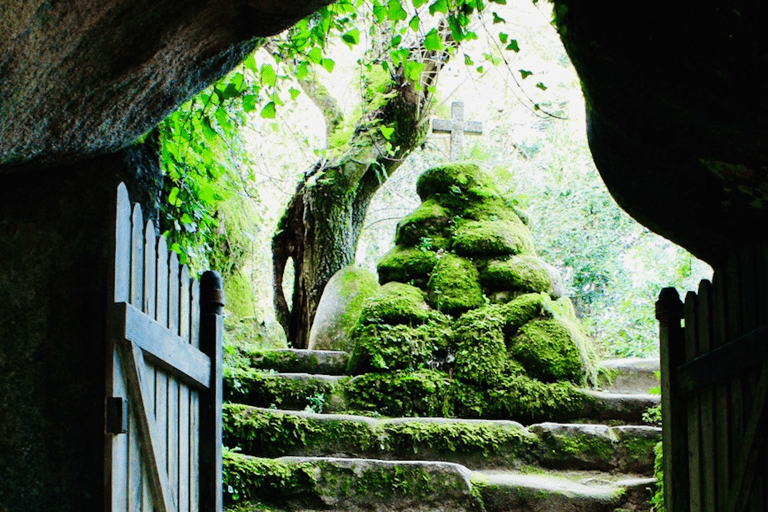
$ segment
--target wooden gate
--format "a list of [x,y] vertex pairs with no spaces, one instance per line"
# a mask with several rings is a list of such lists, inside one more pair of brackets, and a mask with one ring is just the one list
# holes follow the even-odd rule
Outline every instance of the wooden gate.
[[221,349],[223,293],[219,276],[207,271],[199,282],[190,279],[186,266],[179,267],[176,253],[168,254],[164,237],[157,239],[152,222],[144,223],[139,205],[132,209],[125,186],[120,184],[117,194],[114,245],[114,275],[110,294],[107,357],[105,458],[106,466],[105,512],[189,512],[222,510],[221,441]]
[[663,289],[656,305],[656,313],[660,323],[665,502],[668,512],[735,512],[768,510],[768,454],[766,450],[766,394],[768,390],[768,247],[761,245],[749,247],[731,257],[723,268],[716,268],[712,282],[702,281],[697,293],[689,292],[682,304],[675,289]]

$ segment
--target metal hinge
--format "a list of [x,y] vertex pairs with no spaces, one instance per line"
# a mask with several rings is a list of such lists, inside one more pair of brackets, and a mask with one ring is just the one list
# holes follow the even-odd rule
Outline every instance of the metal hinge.
[[112,434],[125,434],[128,430],[128,399],[121,397],[107,397],[106,402],[106,432]]

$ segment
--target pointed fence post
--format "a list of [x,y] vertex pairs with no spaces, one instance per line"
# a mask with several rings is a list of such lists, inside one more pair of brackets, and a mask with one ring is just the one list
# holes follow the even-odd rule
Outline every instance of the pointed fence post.
[[211,365],[211,376],[210,391],[201,394],[200,443],[200,510],[215,512],[223,512],[222,439],[222,345],[223,323],[222,309],[225,303],[222,279],[217,272],[207,271],[202,276],[200,280],[200,350],[209,356]]
[[677,382],[677,370],[685,361],[685,343],[684,330],[681,324],[684,314],[684,307],[675,288],[664,288],[660,293],[656,306],[656,317],[659,322],[660,334],[660,349],[662,408],[662,430],[664,474],[663,478],[666,512],[680,512],[687,511],[689,506],[687,407]]

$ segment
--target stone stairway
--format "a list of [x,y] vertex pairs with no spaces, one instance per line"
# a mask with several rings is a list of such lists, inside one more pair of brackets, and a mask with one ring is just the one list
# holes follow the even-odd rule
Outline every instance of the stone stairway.
[[600,392],[589,392],[588,406],[548,422],[524,425],[512,420],[436,418],[384,418],[373,412],[350,412],[344,392],[346,353],[281,350],[243,355],[253,370],[225,372],[224,438],[226,446],[237,449],[225,453],[225,499],[234,510],[440,511],[582,511],[586,512],[650,510],[647,503],[653,487],[653,448],[661,437],[660,429],[642,424],[642,413],[659,399],[644,392],[655,385],[652,363],[646,360],[605,362],[612,381]]

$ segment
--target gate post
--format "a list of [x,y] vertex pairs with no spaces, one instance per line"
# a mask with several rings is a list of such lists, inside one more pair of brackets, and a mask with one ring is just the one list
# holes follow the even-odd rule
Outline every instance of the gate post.
[[207,271],[200,277],[200,350],[209,356],[211,364],[211,381],[209,391],[201,394],[200,443],[200,511],[223,512],[222,439],[222,346],[223,324],[222,309],[225,303],[222,279],[217,272]]
[[662,407],[663,466],[664,470],[663,480],[665,505],[667,512],[683,512],[689,509],[688,453],[687,409],[677,381],[677,368],[685,362],[685,349],[684,330],[681,325],[684,309],[676,288],[665,288],[661,290],[656,306],[656,317],[659,322],[660,334],[660,356]]

